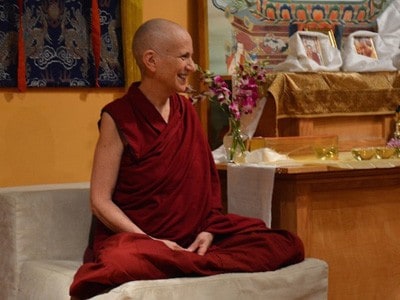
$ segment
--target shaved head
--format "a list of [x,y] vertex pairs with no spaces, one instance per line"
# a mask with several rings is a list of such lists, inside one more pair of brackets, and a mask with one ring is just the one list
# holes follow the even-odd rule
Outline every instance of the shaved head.
[[164,19],[152,19],[142,24],[138,29],[135,34],[133,38],[132,50],[136,61],[140,69],[143,69],[143,61],[142,63],[143,54],[148,50],[153,50],[157,52],[162,51],[167,54],[172,48],[173,50],[175,40],[183,35],[185,36],[189,35],[185,29],[178,24],[168,20]]

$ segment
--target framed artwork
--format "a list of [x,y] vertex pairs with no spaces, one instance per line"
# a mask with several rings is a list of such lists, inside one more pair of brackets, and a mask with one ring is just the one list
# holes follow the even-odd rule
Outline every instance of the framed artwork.
[[324,65],[324,63],[321,49],[320,42],[317,36],[304,34],[300,34],[300,37],[306,53],[307,57],[313,60],[320,65]]
[[372,37],[362,36],[355,36],[354,39],[354,47],[357,54],[369,57],[369,58],[378,59],[378,56],[375,47],[374,41]]
[[326,34],[329,38],[330,43],[332,47],[338,48],[338,43],[337,43],[335,35],[332,29],[304,29],[307,31],[311,31],[318,32]]

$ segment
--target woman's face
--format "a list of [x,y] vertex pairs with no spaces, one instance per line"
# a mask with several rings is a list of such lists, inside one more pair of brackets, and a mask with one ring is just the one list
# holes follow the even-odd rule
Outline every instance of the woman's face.
[[170,93],[179,92],[184,92],[188,85],[188,77],[195,69],[195,65],[192,59],[193,51],[192,40],[189,34],[183,31],[172,35],[172,38],[170,38],[162,44],[160,48],[156,52],[159,57],[156,74],[157,78]]

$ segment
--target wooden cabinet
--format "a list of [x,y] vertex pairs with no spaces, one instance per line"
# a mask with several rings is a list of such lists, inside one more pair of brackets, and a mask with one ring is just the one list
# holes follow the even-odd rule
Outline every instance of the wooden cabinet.
[[272,227],[285,228],[297,232],[305,244],[306,256],[321,258],[329,263],[329,300],[362,299],[397,299],[400,295],[400,217],[400,167],[385,169],[350,170],[289,174],[276,174],[273,197],[272,210]]
[[[272,227],[287,229],[297,233],[304,242],[307,257],[321,258],[329,264],[329,300],[388,299],[398,299],[400,292],[400,167],[376,169],[350,170],[324,170],[305,167],[289,169],[276,169],[272,202]],[[222,180],[224,193],[226,191],[226,170],[219,170]]]

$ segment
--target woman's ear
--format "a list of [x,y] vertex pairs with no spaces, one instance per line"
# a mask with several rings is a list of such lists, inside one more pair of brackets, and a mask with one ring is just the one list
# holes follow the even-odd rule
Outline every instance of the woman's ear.
[[143,62],[147,69],[152,70],[150,71],[155,71],[156,67],[157,57],[156,58],[157,54],[154,50],[148,50],[144,52],[143,57]]

